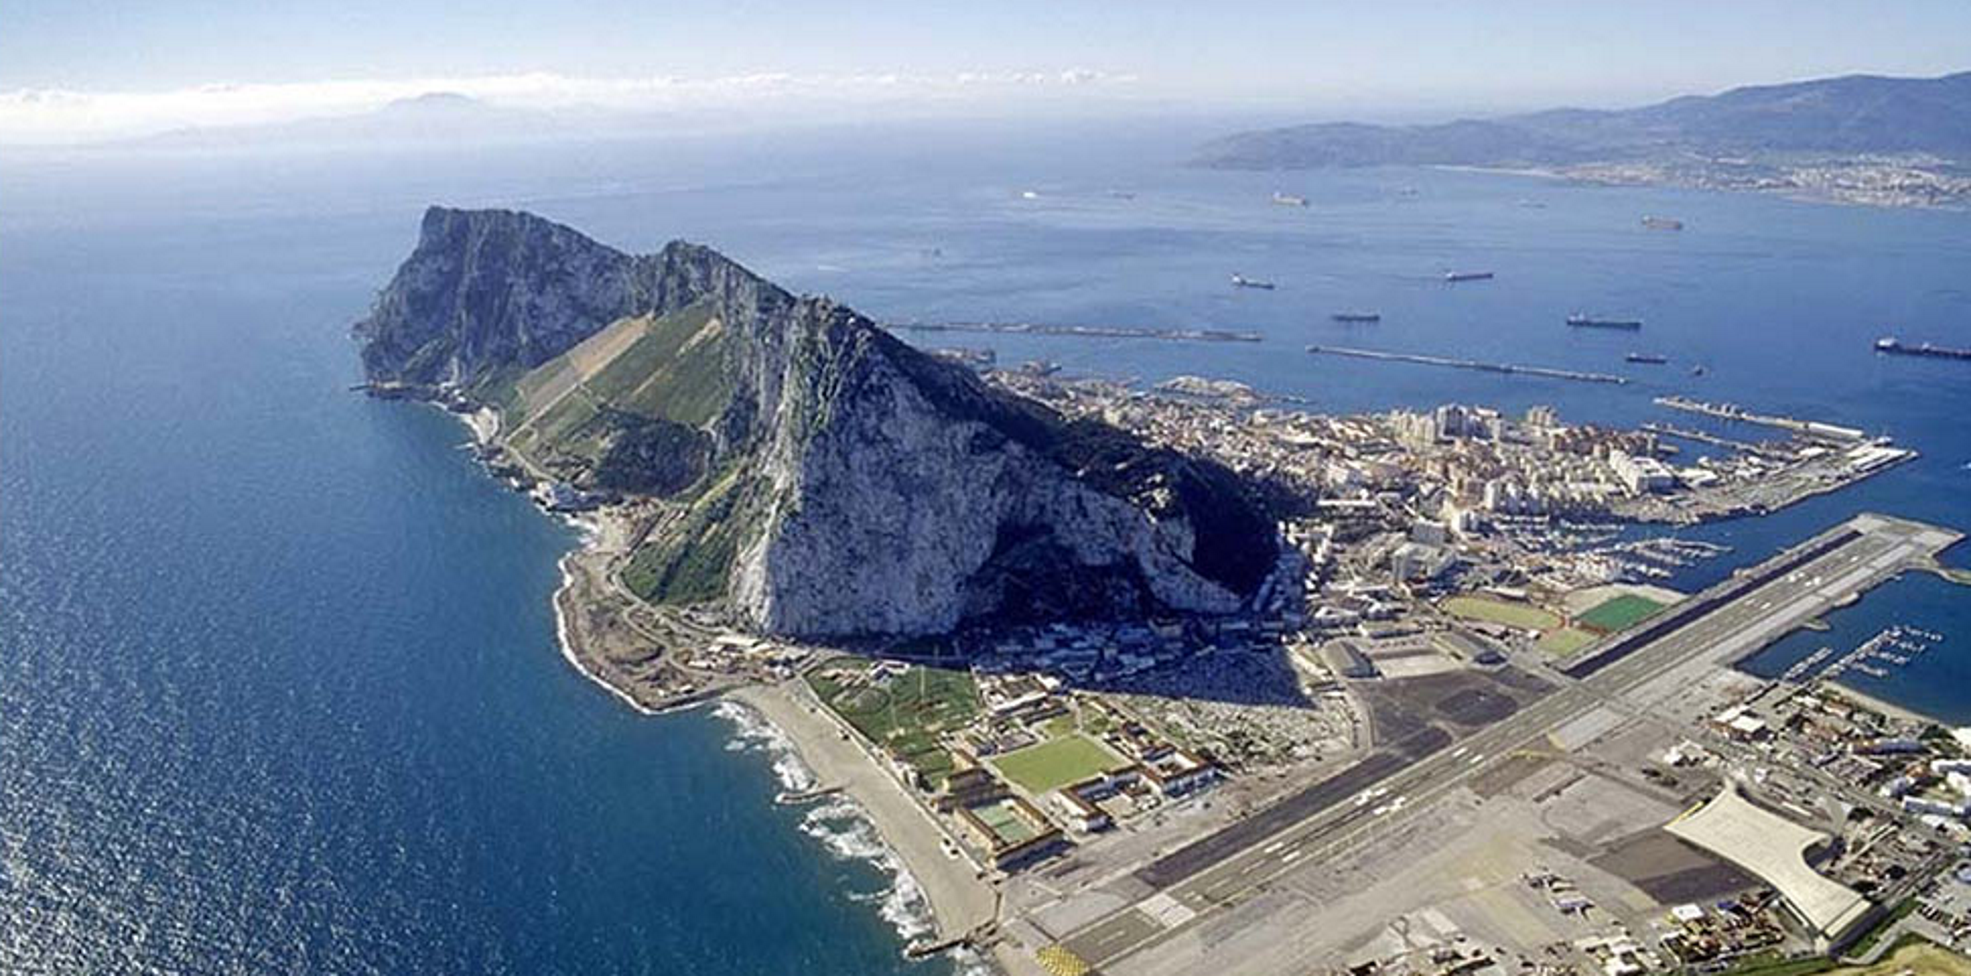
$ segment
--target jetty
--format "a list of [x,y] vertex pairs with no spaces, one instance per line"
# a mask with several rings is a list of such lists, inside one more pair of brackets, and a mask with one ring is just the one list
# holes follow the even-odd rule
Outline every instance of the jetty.
[[1768,415],[1748,411],[1736,404],[1699,401],[1675,395],[1654,398],[1653,402],[1658,406],[1714,418],[1782,429],[1825,440],[1852,443],[1864,440],[1867,436],[1863,430],[1781,415]]
[[780,805],[803,805],[827,797],[841,793],[846,789],[844,784],[835,784],[797,791],[783,791],[775,795],[774,802]]
[[1334,355],[1373,360],[1416,364],[1583,382],[1624,385],[1630,382],[1628,378],[1609,374],[1509,363],[1494,363],[1430,355],[1401,353],[1337,346],[1309,345],[1306,350],[1310,353]]
[[1263,337],[1258,332],[1214,329],[1163,329],[1115,326],[1055,325],[1013,322],[906,322],[883,324],[886,329],[931,332],[959,332],[1099,338],[1135,338],[1191,342],[1261,342]]

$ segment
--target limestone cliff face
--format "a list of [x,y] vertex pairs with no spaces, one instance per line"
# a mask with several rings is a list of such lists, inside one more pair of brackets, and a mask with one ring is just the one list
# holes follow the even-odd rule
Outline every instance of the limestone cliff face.
[[572,229],[528,213],[502,210],[460,210],[433,206],[425,212],[417,245],[376,299],[369,315],[353,326],[371,380],[469,390],[500,370],[538,367],[621,317],[652,312],[663,314],[707,297],[739,308],[791,303],[792,297],[704,247],[674,241],[656,255],[633,256],[601,244]]
[[[651,257],[628,257],[533,216],[427,215],[424,239],[358,331],[372,376],[469,388],[475,378],[545,361],[620,317],[709,305],[716,320],[722,405],[703,427],[706,475],[677,520],[636,555],[625,577],[655,600],[722,599],[760,631],[805,636],[936,633],[971,620],[1138,616],[1161,611],[1231,612],[1255,589],[1276,555],[1271,520],[1237,476],[1220,466],[1149,446],[1099,422],[1069,423],[1044,406],[987,385],[968,370],[929,358],[848,309],[822,298],[795,298],[707,248],[675,242]],[[644,454],[690,437],[638,443]]]
[[379,295],[369,316],[355,325],[355,334],[363,341],[363,363],[371,379],[425,385],[468,386],[494,369],[511,366],[531,369],[639,306],[643,289],[638,261],[565,227],[530,215],[504,211],[464,211],[433,207],[425,213],[417,247]]

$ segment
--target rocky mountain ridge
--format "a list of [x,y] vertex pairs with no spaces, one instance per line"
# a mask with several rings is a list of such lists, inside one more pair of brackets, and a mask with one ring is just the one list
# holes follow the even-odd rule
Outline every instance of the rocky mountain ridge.
[[807,636],[938,633],[968,622],[1234,612],[1273,565],[1273,521],[1241,478],[1221,466],[1149,445],[1102,423],[1065,420],[1042,405],[990,385],[962,367],[936,361],[828,298],[793,296],[708,248],[676,241],[649,255],[629,255],[531,214],[431,208],[416,248],[355,330],[372,383],[499,408],[507,443],[531,457],[552,458],[575,479],[621,478],[629,490],[669,498],[678,511],[627,561],[622,578],[643,597],[659,603],[723,602],[760,632]]

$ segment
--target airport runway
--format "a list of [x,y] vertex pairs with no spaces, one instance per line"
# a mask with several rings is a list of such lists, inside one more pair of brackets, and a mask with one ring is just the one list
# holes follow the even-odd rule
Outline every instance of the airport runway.
[[[1588,650],[1570,670],[1604,650],[1617,650],[1607,660],[1582,670],[1584,676],[1456,743],[1440,729],[1438,740],[1408,743],[1408,751],[1381,750],[1267,810],[1225,828],[1138,870],[1132,878],[1157,889],[1153,894],[1074,931],[1059,941],[1072,953],[1096,968],[1157,944],[1214,911],[1247,898],[1277,878],[1324,857],[1372,830],[1400,811],[1429,805],[1499,758],[1529,747],[1544,747],[1547,734],[1682,665],[1723,666],[1744,657],[1840,601],[1936,553],[1958,539],[1957,533],[1917,523],[1865,515],[1814,537],[1687,601],[1703,609],[1694,615],[1671,610],[1672,628],[1651,620]],[[1640,633],[1649,637],[1630,647],[1622,646]]]

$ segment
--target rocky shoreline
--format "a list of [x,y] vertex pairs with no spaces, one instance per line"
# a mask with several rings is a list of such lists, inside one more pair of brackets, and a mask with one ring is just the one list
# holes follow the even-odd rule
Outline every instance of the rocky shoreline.
[[938,943],[961,938],[996,918],[996,896],[979,869],[938,826],[855,733],[827,714],[798,677],[768,685],[740,681],[710,682],[681,695],[660,665],[660,653],[623,621],[625,597],[609,582],[609,566],[622,552],[611,544],[628,537],[628,524],[611,512],[596,515],[596,529],[582,546],[562,558],[562,583],[553,596],[561,654],[577,671],[638,712],[652,715],[721,700],[744,706],[780,735],[815,779],[809,794],[838,793],[850,799],[897,861],[898,884],[920,890],[931,917],[932,935],[912,945]]
[[[584,542],[559,560],[561,583],[552,596],[559,652],[573,669],[642,715],[656,715],[725,700],[745,708],[780,736],[815,779],[814,793],[838,793],[850,799],[896,860],[900,885],[919,890],[930,915],[930,944],[961,938],[996,918],[996,894],[979,869],[944,833],[854,731],[827,715],[798,678],[770,685],[694,674],[696,687],[680,692],[677,669],[662,660],[662,652],[630,620],[634,599],[620,590],[611,576],[616,562],[629,552],[641,526],[636,515],[615,509],[602,509],[568,519],[583,529]],[[474,447],[483,452],[494,445],[500,425],[491,410],[453,412],[472,432]]]

